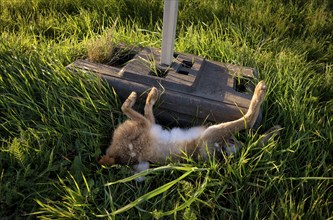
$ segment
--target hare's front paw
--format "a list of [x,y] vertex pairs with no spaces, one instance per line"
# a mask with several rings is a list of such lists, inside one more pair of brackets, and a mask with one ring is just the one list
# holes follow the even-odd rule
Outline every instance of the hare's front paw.
[[153,104],[151,105],[155,104],[156,100],[157,102],[158,96],[158,91],[156,87],[153,87],[149,93],[147,97],[146,103],[149,104]]
[[136,92],[132,92],[128,97],[123,104],[122,108],[130,108],[134,105],[137,98],[137,94]]

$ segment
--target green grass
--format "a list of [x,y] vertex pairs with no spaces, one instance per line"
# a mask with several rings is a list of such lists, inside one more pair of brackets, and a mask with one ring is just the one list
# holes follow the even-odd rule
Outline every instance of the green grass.
[[108,145],[114,127],[125,119],[120,110],[120,103],[116,94],[108,85],[97,77],[80,73],[74,74],[66,70],[65,66],[79,58],[86,58],[90,42],[106,33],[118,20],[112,34],[113,42],[137,46],[160,47],[163,6],[160,0],[87,0],[63,0],[59,1],[39,0],[20,0],[10,1],[0,0],[0,174],[0,219],[57,219],[61,218],[74,219],[154,218],[195,219],[333,219],[333,213],[333,98],[333,1],[256,1],[184,0],[180,2],[175,51],[195,54],[213,60],[254,67],[258,70],[260,79],[265,79],[268,85],[268,92],[263,107],[262,131],[276,124],[284,127],[281,137],[271,141],[260,150],[256,141],[260,134],[253,132],[239,135],[246,142],[242,152],[221,162],[212,159],[206,162],[189,159],[187,163],[156,167],[138,176],[147,175],[146,181],[138,184],[128,168],[118,166],[103,168],[97,164],[96,158],[102,154],[101,146]]

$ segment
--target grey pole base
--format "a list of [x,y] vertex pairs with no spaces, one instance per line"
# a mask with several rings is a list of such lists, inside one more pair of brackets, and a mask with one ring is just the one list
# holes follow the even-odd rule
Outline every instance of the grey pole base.
[[[84,60],[77,60],[67,67],[72,70],[80,70],[97,74],[107,81],[116,91],[120,98],[125,99],[132,91],[136,91],[138,94],[146,92],[153,86],[157,87],[161,94],[160,98],[155,108],[155,115],[159,122],[163,124],[177,124],[181,125],[198,124],[205,122],[217,123],[234,120],[240,118],[247,112],[254,89],[254,82],[257,76],[255,69],[247,67],[244,67],[207,60],[201,57],[183,53],[175,53],[171,66],[160,66],[160,50],[153,48],[141,48],[128,52],[127,56],[130,57],[124,65],[119,67],[119,63],[114,65],[109,65],[94,63]],[[145,93],[138,102],[143,104],[147,93]],[[259,116],[257,124],[262,120]]]

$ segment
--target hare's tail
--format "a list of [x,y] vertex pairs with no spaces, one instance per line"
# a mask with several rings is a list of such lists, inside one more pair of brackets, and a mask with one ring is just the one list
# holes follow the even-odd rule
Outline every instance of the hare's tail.
[[276,125],[274,126],[268,130],[262,135],[261,136],[259,140],[259,146],[261,147],[265,145],[268,141],[269,139],[273,137],[278,136],[280,135],[280,131],[283,129],[280,125]]

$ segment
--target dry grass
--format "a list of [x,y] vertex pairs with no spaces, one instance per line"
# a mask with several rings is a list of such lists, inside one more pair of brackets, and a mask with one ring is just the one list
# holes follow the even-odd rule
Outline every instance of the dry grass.
[[113,33],[117,23],[117,19],[111,28],[106,29],[103,35],[99,36],[87,44],[87,52],[88,60],[92,62],[99,63],[108,64],[113,61],[112,60],[114,55],[115,49],[115,43],[113,37]]

